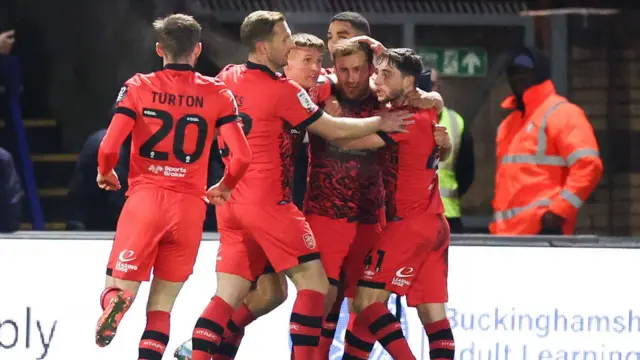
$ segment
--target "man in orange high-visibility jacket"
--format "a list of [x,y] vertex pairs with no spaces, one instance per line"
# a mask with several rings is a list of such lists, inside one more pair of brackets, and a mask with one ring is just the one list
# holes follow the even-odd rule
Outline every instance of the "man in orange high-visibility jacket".
[[582,109],[557,93],[549,75],[549,60],[543,55],[532,48],[524,48],[516,54],[507,70],[508,81],[514,94],[503,101],[502,107],[513,110],[499,126],[496,142],[497,164],[495,191],[493,202],[494,216],[490,228],[491,234],[508,235],[533,235],[538,234],[557,235],[573,233],[579,208],[596,187],[602,175],[603,167],[599,154],[599,148],[592,128]]

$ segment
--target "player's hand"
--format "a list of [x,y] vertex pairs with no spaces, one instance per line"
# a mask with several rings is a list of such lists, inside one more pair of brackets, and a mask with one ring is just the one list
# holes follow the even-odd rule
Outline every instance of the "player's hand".
[[450,137],[449,135],[446,127],[442,125],[435,125],[433,131],[436,145],[437,145],[444,149],[448,149],[452,147],[452,145],[450,141]]
[[115,191],[120,189],[121,187],[118,177],[115,171],[113,169],[109,174],[102,175],[98,172],[97,176],[96,181],[99,187],[104,190],[111,191]]
[[221,180],[219,183],[210,187],[206,193],[206,196],[210,204],[217,206],[221,206],[225,204],[229,199],[231,194],[231,190],[224,185]]
[[442,97],[439,93],[435,92],[426,92],[418,88],[417,91],[406,94],[406,100],[408,105],[422,109],[429,109],[436,108],[440,112],[444,106],[444,102]]
[[415,123],[412,113],[407,111],[394,111],[392,112],[384,111],[379,114],[382,120],[381,121],[380,130],[387,132],[409,132],[404,128],[408,125]]
[[385,46],[380,42],[370,37],[365,35],[360,35],[362,36],[357,36],[350,39],[360,42],[363,42],[369,45],[375,56],[379,56],[381,55],[387,50]]
[[341,116],[342,113],[340,105],[338,101],[335,96],[330,96],[325,100],[323,110],[327,113],[332,116],[337,117]]
[[15,41],[15,30],[11,30],[0,33],[0,54],[9,54]]

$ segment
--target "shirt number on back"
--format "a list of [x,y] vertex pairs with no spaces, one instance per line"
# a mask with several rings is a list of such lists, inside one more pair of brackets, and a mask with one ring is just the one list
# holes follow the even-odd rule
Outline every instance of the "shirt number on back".
[[[248,136],[252,128],[252,119],[249,115],[245,113],[239,112],[239,114],[238,115],[242,122],[243,131],[246,137],[247,136]],[[223,148],[220,149],[220,154],[222,158],[225,158],[229,156],[230,152],[230,150],[227,144],[225,143]]]
[[[161,120],[161,127],[154,133],[140,146],[139,153],[141,157],[162,161],[169,160],[169,153],[155,150],[155,147],[170,134],[174,128],[173,153],[176,159],[184,163],[192,163],[198,160],[202,156],[208,131],[208,124],[204,118],[195,114],[187,114],[179,118],[175,122],[175,129],[173,116],[169,112],[162,110],[144,108],[143,111],[143,117]],[[186,153],[184,149],[186,130],[188,126],[197,126],[197,135],[195,149],[190,153]]]

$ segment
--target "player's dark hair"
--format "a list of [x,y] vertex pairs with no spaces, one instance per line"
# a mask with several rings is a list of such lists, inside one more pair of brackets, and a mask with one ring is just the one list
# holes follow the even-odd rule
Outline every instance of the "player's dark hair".
[[164,18],[158,19],[152,24],[156,34],[157,40],[165,54],[173,60],[181,59],[191,54],[191,53],[200,41],[202,28],[198,22],[191,16],[183,14],[173,14]]
[[421,58],[413,49],[407,48],[392,48],[386,50],[384,54],[378,59],[378,62],[383,61],[388,61],[389,66],[398,69],[403,76],[413,76],[416,86],[421,74],[423,71],[423,64]]
[[273,30],[276,24],[285,21],[285,15],[279,12],[259,10],[261,11],[254,11],[245,18],[240,29],[240,35],[241,43],[249,48],[249,51],[252,52],[256,50],[256,46],[258,42],[270,40],[273,36]]
[[334,46],[332,54],[332,58],[334,59],[334,63],[339,57],[351,56],[360,52],[364,52],[366,56],[368,65],[373,63],[373,52],[368,44],[356,41],[350,40],[345,40],[339,42]]
[[319,50],[321,52],[325,52],[325,45],[324,41],[317,37],[317,36],[305,33],[299,33],[292,35],[292,40],[296,47],[303,48],[311,48]]
[[362,15],[356,12],[342,12],[333,16],[330,22],[331,23],[338,21],[342,22],[346,22],[352,25],[352,27],[363,35],[371,36],[370,25],[367,19]]

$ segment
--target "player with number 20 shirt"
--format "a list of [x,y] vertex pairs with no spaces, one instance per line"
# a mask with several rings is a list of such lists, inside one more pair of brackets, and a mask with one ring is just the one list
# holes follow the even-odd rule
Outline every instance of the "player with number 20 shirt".
[[[181,64],[169,64],[161,71],[147,75],[137,74],[128,81],[122,91],[116,110],[117,115],[129,118],[122,121],[115,121],[109,129],[100,150],[118,145],[132,131],[132,147],[128,197],[119,220],[114,244],[108,266],[109,275],[130,280],[143,281],[148,280],[152,266],[156,275],[167,281],[184,282],[192,272],[202,234],[202,226],[206,213],[205,191],[211,145],[214,139],[216,126],[222,133],[232,128],[239,130],[237,108],[233,95],[220,81],[202,76],[194,72],[192,66]],[[230,170],[224,180],[228,188],[232,188],[239,179],[239,175]],[[115,162],[104,159],[101,163],[101,171],[108,171]],[[224,138],[237,138],[236,133]],[[226,124],[231,124],[227,130]]]

